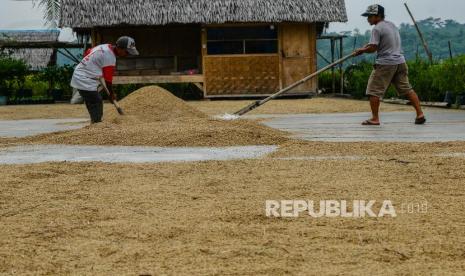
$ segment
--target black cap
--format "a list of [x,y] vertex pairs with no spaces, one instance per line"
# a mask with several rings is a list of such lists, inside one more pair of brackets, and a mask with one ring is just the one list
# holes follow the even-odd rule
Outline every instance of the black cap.
[[385,14],[385,9],[383,6],[376,4],[374,5],[372,5],[367,8],[366,12],[361,15],[365,17],[366,17],[374,15],[377,16],[384,16]]

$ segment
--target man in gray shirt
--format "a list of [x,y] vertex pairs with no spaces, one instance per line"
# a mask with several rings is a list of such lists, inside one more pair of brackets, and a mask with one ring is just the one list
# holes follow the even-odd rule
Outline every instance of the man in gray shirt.
[[394,85],[399,95],[405,96],[409,99],[416,111],[417,115],[415,120],[415,124],[424,124],[426,120],[420,105],[419,99],[412,87],[409,81],[407,64],[402,50],[400,33],[396,26],[391,22],[385,20],[385,9],[380,5],[371,5],[362,16],[367,16],[369,24],[374,26],[369,44],[362,48],[355,51],[355,55],[359,56],[366,53],[372,53],[377,52],[376,64],[369,80],[366,94],[369,96],[372,113],[372,118],[362,123],[364,125],[380,125],[379,112],[380,100],[384,95],[391,84]]

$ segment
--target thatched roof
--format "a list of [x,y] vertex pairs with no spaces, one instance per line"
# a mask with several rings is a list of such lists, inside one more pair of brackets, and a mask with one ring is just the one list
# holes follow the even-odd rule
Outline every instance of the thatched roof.
[[50,30],[0,30],[0,41],[29,42],[53,42],[57,41],[60,34],[59,30],[52,29]]
[[347,22],[347,16],[344,0],[96,0],[62,0],[60,27],[89,28],[97,26],[136,25],[162,25],[174,23],[186,24],[191,23],[264,22],[305,22],[309,23],[316,22]]
[[[53,42],[57,41],[61,31],[55,30],[0,30],[0,42]],[[31,69],[35,70],[46,67],[50,61],[53,54],[53,49],[11,49],[5,48],[4,52],[10,55],[12,58],[24,60],[31,68]]]

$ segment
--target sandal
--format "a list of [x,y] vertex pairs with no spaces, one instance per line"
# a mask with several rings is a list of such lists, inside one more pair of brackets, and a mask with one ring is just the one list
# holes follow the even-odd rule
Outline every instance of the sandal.
[[416,118],[415,123],[417,125],[422,125],[426,123],[426,119],[424,116],[420,118]]
[[381,123],[376,123],[369,120],[367,120],[363,122],[362,125],[367,126],[379,126],[380,124]]

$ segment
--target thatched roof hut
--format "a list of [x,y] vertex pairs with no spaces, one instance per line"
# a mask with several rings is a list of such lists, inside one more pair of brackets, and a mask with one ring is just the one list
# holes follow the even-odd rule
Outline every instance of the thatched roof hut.
[[[0,42],[57,42],[60,34],[60,30],[0,30]],[[49,64],[54,53],[54,50],[49,48],[20,49],[9,49],[7,48],[3,50],[7,53],[10,53],[10,57],[17,59],[22,59],[30,66],[32,70],[37,70],[45,67]]]
[[[120,35],[129,35],[134,37],[141,57],[118,60],[116,84],[130,83],[191,82],[202,88],[206,97],[262,96],[270,94],[300,79],[316,70],[316,40],[324,25],[329,22],[346,22],[347,18],[344,0],[104,0],[62,0],[60,26],[73,28],[80,38],[91,37],[94,45],[104,43],[114,43]],[[303,94],[317,91],[317,79],[293,90],[292,93]]]
[[232,22],[248,23],[253,22],[298,22],[303,23],[326,22],[347,22],[347,17],[344,0],[107,0],[103,1],[87,0],[63,0],[61,7],[62,14],[60,22],[61,27],[85,28],[121,25],[163,25],[175,23],[186,24],[196,23],[207,24],[216,24]]

